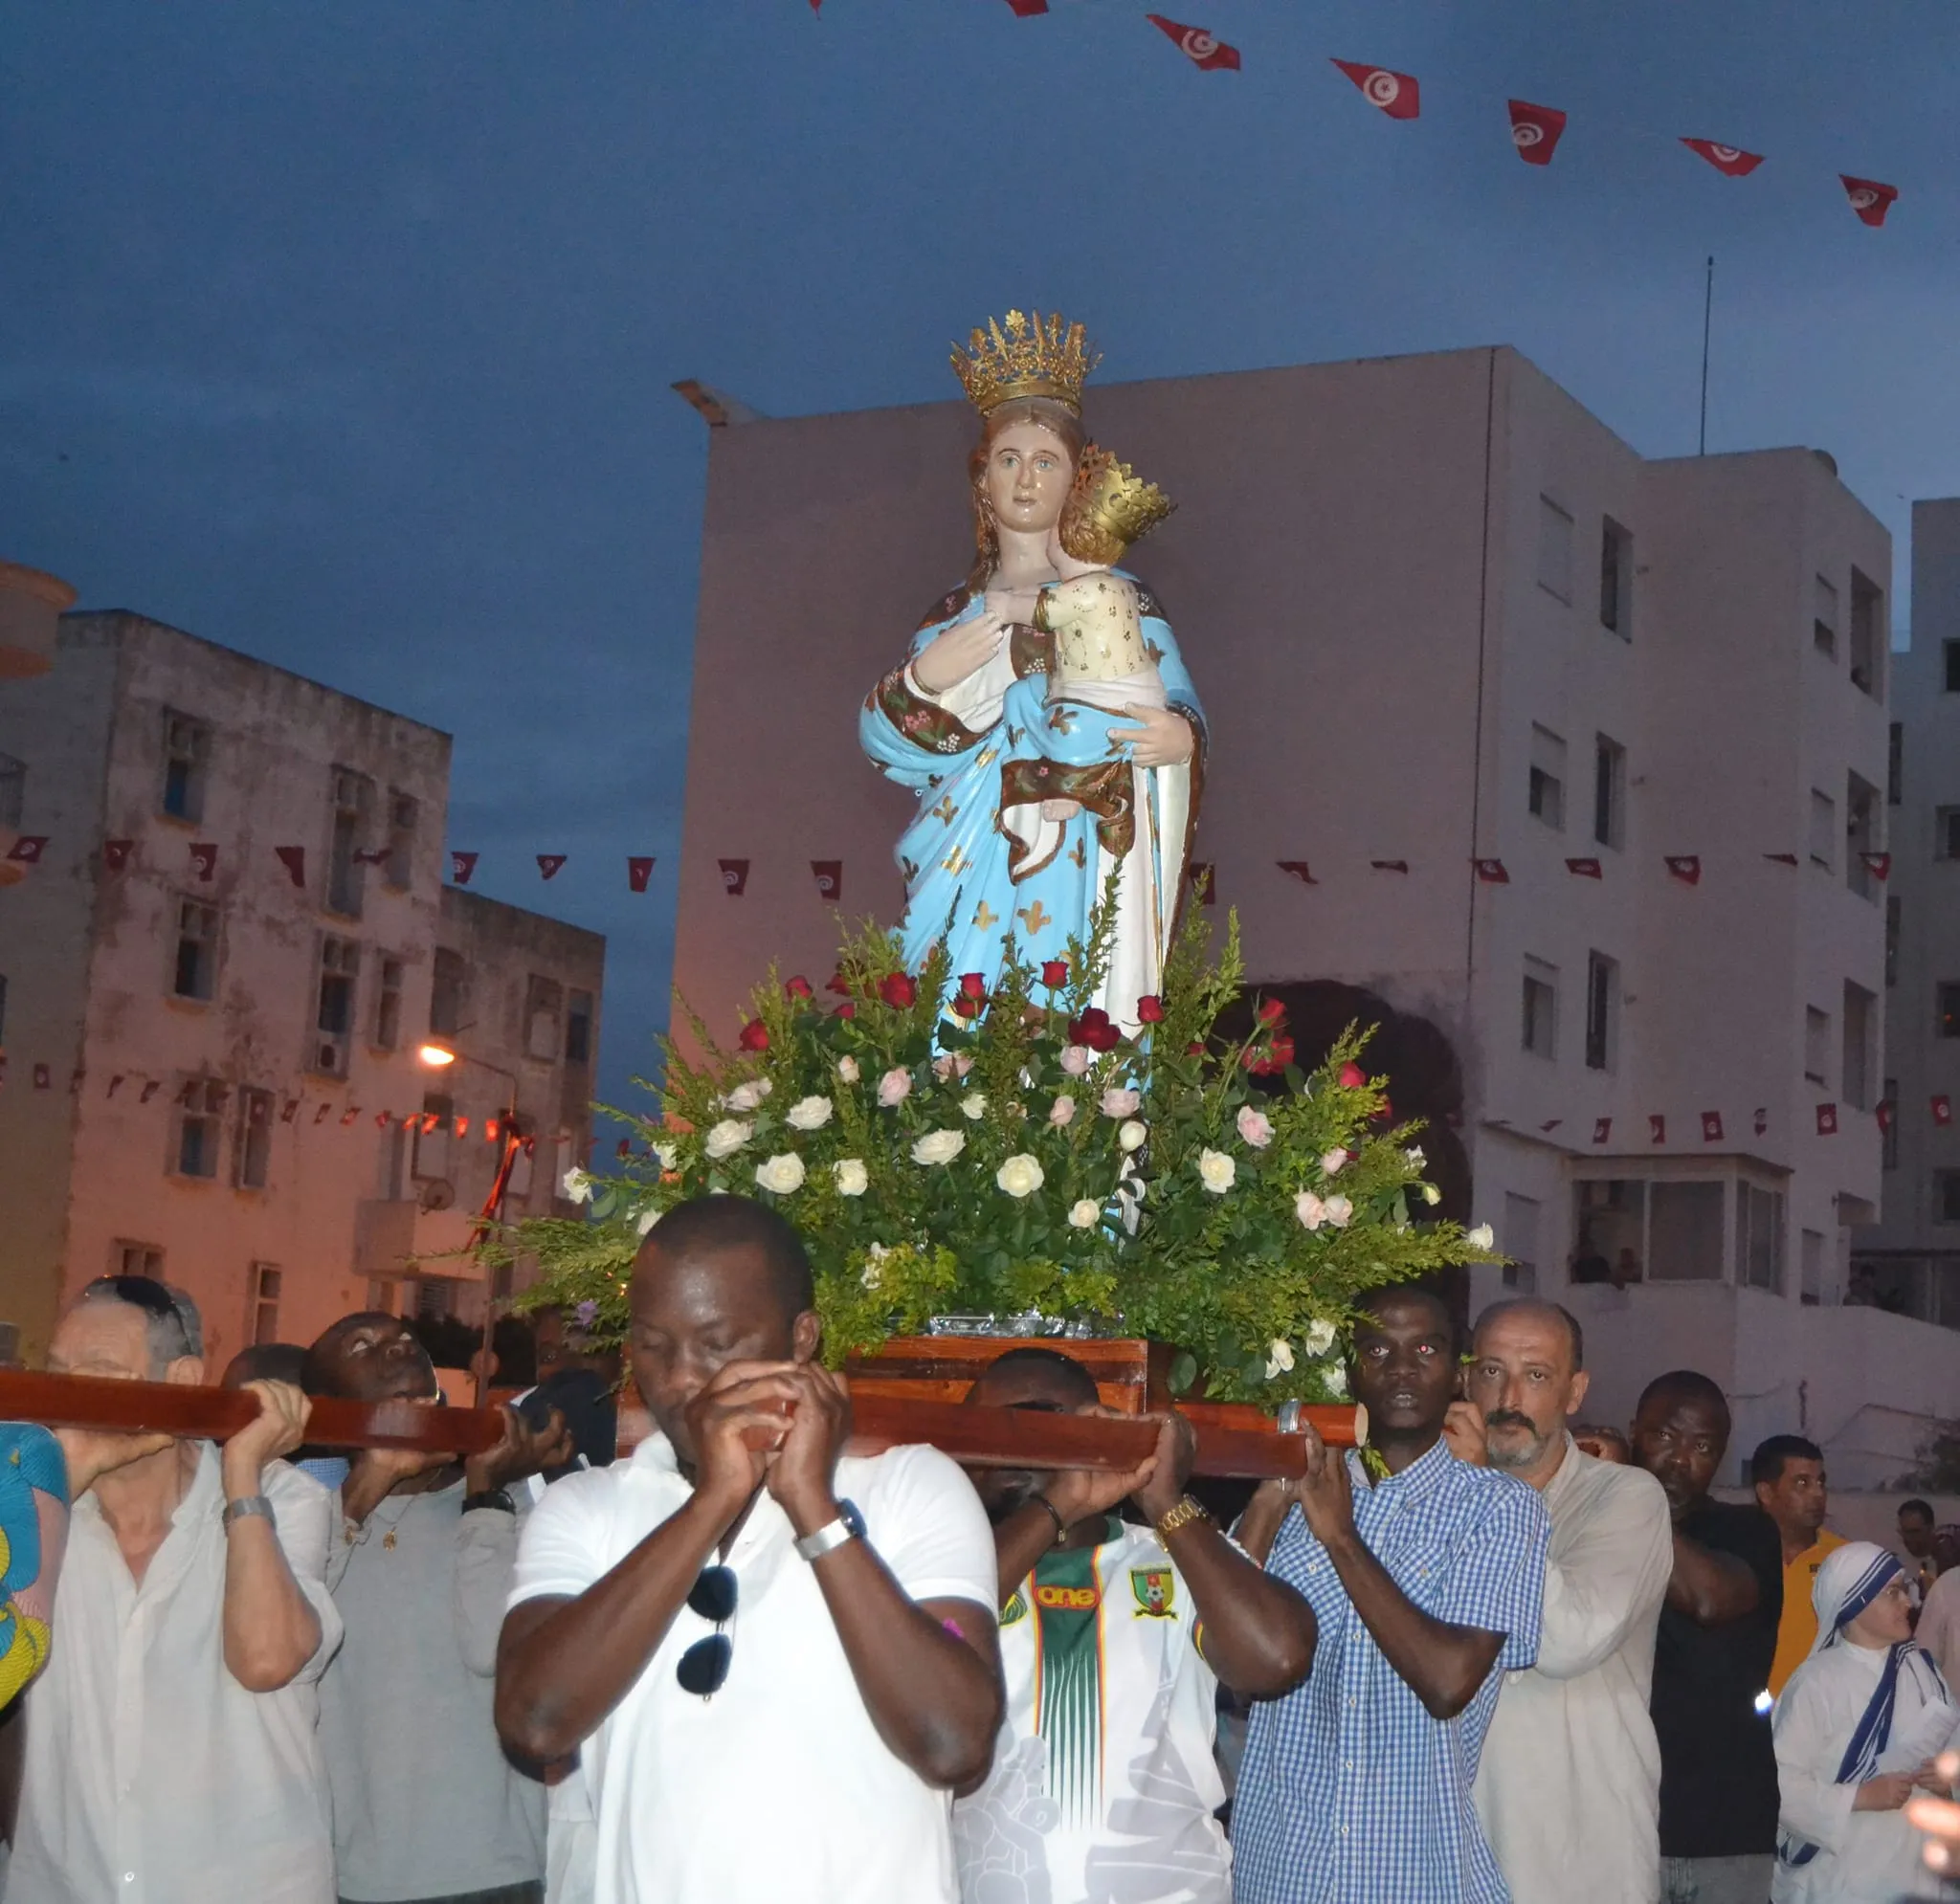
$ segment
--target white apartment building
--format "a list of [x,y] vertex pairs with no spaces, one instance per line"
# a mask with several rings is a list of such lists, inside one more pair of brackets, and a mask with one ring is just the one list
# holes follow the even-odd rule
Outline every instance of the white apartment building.
[[[1856,1238],[1857,1295],[1889,1310],[1960,1331],[1960,1122],[1949,1121],[1960,1104],[1960,498],[1916,502],[1913,510],[1911,647],[1894,658],[1891,866],[1888,893],[1887,998],[1884,1095],[1895,1109],[1884,1150],[1881,1221]],[[1960,1415],[1960,1393],[1948,1401],[1948,1416]]]
[[[604,940],[443,885],[449,736],[131,612],[63,615],[51,672],[0,681],[0,823],[46,846],[0,898],[0,1314],[35,1360],[65,1295],[108,1271],[159,1274],[198,1299],[215,1366],[250,1340],[309,1340],[334,1317],[368,1303],[479,1317],[486,1292],[464,1249],[502,1155],[483,1135],[486,1118],[524,1134],[506,1187],[505,1215],[551,1211],[559,1171],[588,1144]],[[434,1041],[456,1059],[437,1073],[423,1060]]]
[[[1099,387],[1086,400],[1089,432],[1172,494],[1180,510],[1132,560],[1165,606],[1206,707],[1211,753],[1195,860],[1213,865],[1219,905],[1238,909],[1252,974],[1262,982],[1341,982],[1441,1032],[1461,1078],[1432,1149],[1458,1159],[1460,1213],[1494,1223],[1518,1284],[1561,1297],[1586,1320],[1599,1412],[1624,1421],[1645,1379],[1676,1365],[1704,1368],[1734,1398],[1738,1457],[1767,1432],[1800,1428],[1825,1441],[1846,1484],[1896,1474],[1960,1379],[1960,1337],[1876,1310],[1842,1308],[1849,1229],[1876,1215],[1884,949],[1883,851],[1890,541],[1820,453],[1801,449],[1649,462],[1511,349],[1494,348]],[[712,429],[677,948],[677,988],[720,1029],[773,957],[788,971],[827,972],[835,930],[810,862],[841,859],[843,908],[895,919],[902,899],[891,852],[911,805],[858,755],[858,704],[971,558],[964,464],[975,425],[961,402],[833,416],[729,422]],[[1640,1280],[1624,1289],[1588,1278],[1626,1251]],[[749,862],[739,897],[723,878],[723,859]]]

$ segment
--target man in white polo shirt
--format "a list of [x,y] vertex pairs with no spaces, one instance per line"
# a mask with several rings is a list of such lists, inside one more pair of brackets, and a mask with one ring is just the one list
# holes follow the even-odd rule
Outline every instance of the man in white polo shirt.
[[506,1746],[537,1764],[579,1752],[598,1824],[596,1904],[954,1904],[949,1794],[986,1773],[1002,1711],[991,1531],[972,1489],[954,1463],[929,1447],[900,1448],[874,1458],[839,1457],[851,1420],[846,1388],[815,1362],[820,1339],[808,1262],[796,1234],[775,1211],[740,1197],[702,1198],[670,1211],[643,1244],[633,1277],[631,1356],[637,1387],[657,1429],[628,1460],[554,1484],[526,1520],[499,1652],[496,1712]]

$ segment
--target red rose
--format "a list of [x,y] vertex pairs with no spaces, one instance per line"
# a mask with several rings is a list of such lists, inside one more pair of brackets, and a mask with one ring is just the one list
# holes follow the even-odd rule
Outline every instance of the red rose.
[[1187,1046],[1187,1055],[1204,1055],[1206,1048],[1202,1041],[1194,1041]]
[[1278,1075],[1294,1060],[1295,1052],[1294,1041],[1289,1035],[1281,1033],[1272,1038],[1269,1051],[1265,1055],[1248,1058],[1245,1065],[1248,1072],[1257,1075]]
[[1091,1007],[1070,1024],[1068,1029],[1070,1041],[1102,1053],[1112,1050],[1122,1039],[1122,1033],[1102,1008]]
[[1137,1017],[1142,1024],[1153,1024],[1162,1022],[1165,1016],[1165,1010],[1161,998],[1156,995],[1147,995],[1139,999],[1137,1006]]
[[1339,1075],[1339,1082],[1342,1087],[1351,1089],[1365,1087],[1368,1082],[1367,1075],[1358,1065],[1349,1062],[1343,1065]]
[[986,980],[982,973],[972,972],[962,976],[959,982],[959,990],[962,999],[977,1002],[984,1001],[987,995]]
[[847,1019],[855,1018],[856,1007],[855,1003],[848,1002],[834,1009],[833,1017]]
[[880,997],[887,1005],[900,1009],[910,1008],[917,1001],[917,986],[915,981],[906,973],[893,973],[879,981],[878,989]]
[[1068,982],[1068,969],[1065,960],[1050,960],[1043,963],[1041,970],[1042,983],[1050,988],[1058,988]]
[[813,988],[807,978],[798,974],[786,983],[785,989],[786,995],[792,998],[808,999],[813,996]]
[[837,970],[826,983],[826,989],[835,994],[845,997],[851,996],[851,986],[841,970]]
[[968,996],[962,995],[954,998],[951,1002],[952,1008],[956,1015],[969,1019],[977,1016],[980,1007],[978,1002]]
[[1391,1124],[1393,1120],[1394,1115],[1392,1102],[1385,1096],[1377,1118],[1382,1122]]
[[1285,1009],[1282,1003],[1277,1000],[1269,999],[1262,1002],[1258,1009],[1258,1020],[1260,1024],[1270,1027],[1278,1027],[1285,1022]]
[[758,1052],[766,1051],[769,1045],[769,1036],[766,1026],[760,1019],[749,1021],[744,1025],[738,1041],[741,1049],[747,1052]]

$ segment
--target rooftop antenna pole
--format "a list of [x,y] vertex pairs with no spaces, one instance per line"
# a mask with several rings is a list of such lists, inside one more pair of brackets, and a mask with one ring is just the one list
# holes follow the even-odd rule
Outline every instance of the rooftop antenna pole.
[[1701,375],[1699,455],[1705,455],[1710,328],[1712,309],[1712,290],[1715,260],[1712,255],[1705,258],[1704,333]]

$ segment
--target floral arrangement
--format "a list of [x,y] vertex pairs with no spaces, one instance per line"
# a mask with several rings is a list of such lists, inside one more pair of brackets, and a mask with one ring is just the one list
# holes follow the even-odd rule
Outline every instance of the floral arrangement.
[[1202,923],[1182,931],[1166,964],[1162,994],[1138,1001],[1134,1040],[1092,1002],[1103,967],[1103,916],[1058,960],[1008,963],[996,985],[949,973],[942,947],[917,974],[902,969],[896,939],[869,926],[849,937],[825,986],[769,972],[730,1052],[691,1020],[702,1056],[693,1060],[670,1038],[657,1118],[626,1117],[645,1144],[613,1177],[568,1173],[565,1194],[589,1206],[584,1220],[532,1219],[492,1247],[536,1257],[543,1273],[519,1305],[567,1304],[594,1340],[624,1339],[627,1273],[641,1239],[675,1204],[709,1192],[739,1192],[780,1207],[809,1247],[829,1355],[836,1362],[947,1315],[1058,1320],[1174,1344],[1172,1390],[1264,1404],[1338,1399],[1347,1389],[1338,1342],[1357,1293],[1447,1265],[1494,1260],[1490,1231],[1416,1219],[1438,1201],[1411,1124],[1393,1125],[1383,1081],[1361,1069],[1366,1038],[1350,1029],[1314,1074],[1302,1073],[1278,1002],[1260,1004],[1250,1037],[1224,1040],[1215,1026],[1244,984],[1236,915],[1215,963]]

